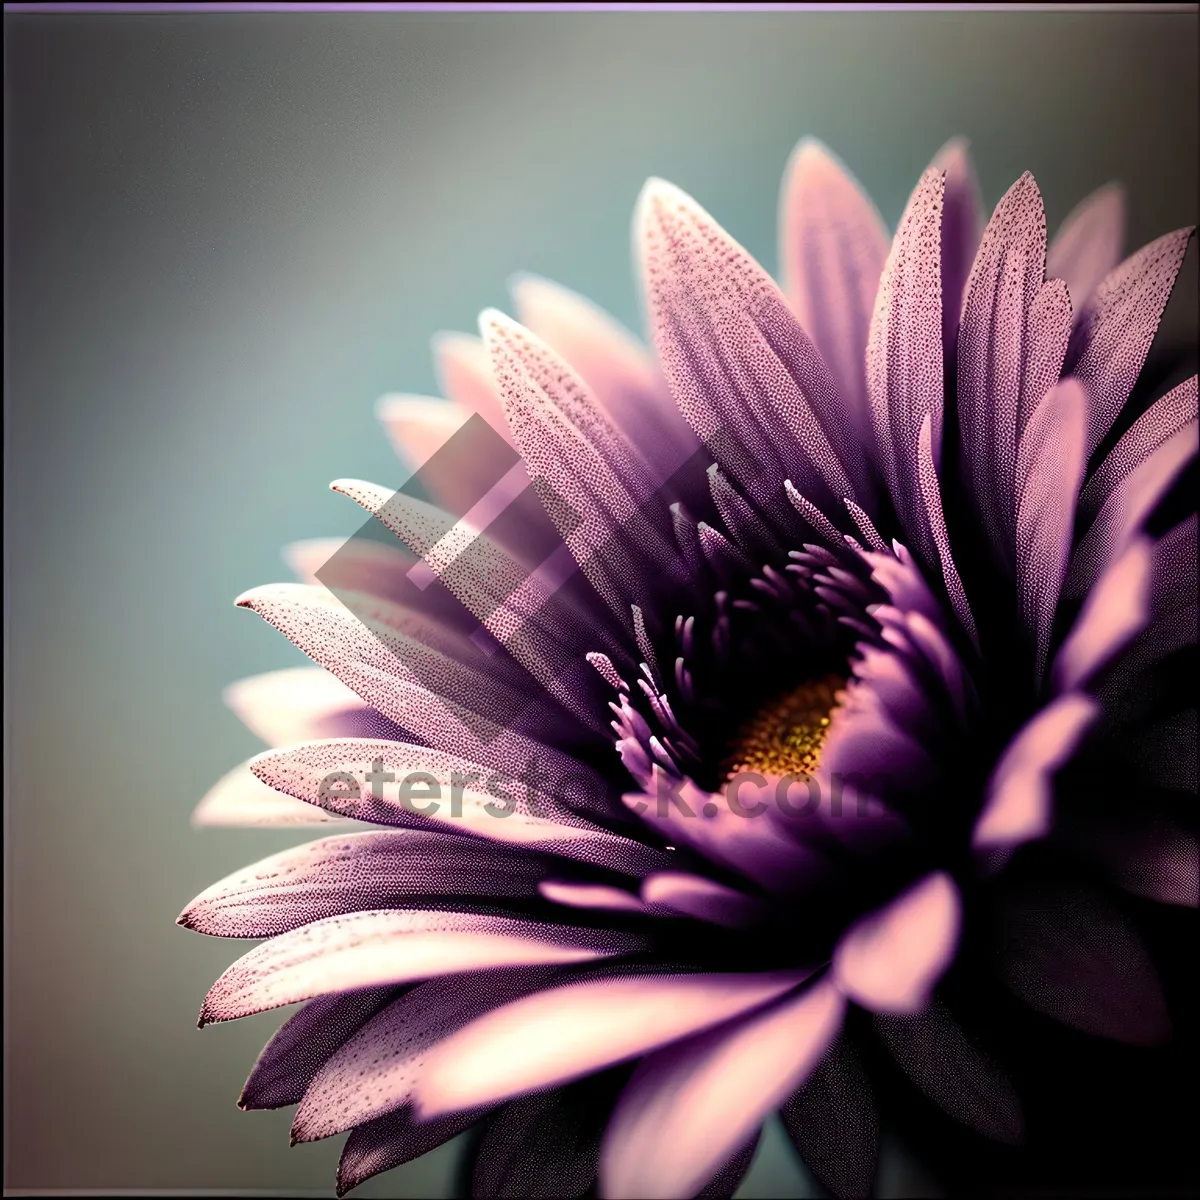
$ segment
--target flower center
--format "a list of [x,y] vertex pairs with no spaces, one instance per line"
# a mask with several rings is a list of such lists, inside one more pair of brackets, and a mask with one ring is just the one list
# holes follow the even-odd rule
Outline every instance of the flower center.
[[737,773],[754,771],[766,775],[813,774],[817,767],[832,715],[839,703],[846,680],[838,675],[830,674],[821,679],[808,681],[764,705],[743,724],[734,740],[726,761],[728,778]]

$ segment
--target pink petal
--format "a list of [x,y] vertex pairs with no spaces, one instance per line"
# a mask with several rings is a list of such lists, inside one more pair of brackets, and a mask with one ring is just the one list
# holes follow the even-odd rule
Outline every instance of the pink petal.
[[1092,294],[1100,283],[1118,264],[1124,244],[1126,217],[1125,189],[1119,184],[1110,182],[1083,199],[1066,217],[1047,249],[1046,277],[1061,279],[1067,284],[1077,321],[1082,314]]
[[433,343],[434,364],[442,394],[466,413],[477,413],[499,434],[508,441],[512,440],[491,368],[490,357],[479,338],[464,333],[442,333],[435,337]]
[[214,884],[190,903],[176,923],[210,936],[267,938],[326,917],[358,910],[405,906],[416,899],[458,901],[536,896],[548,860],[538,855],[473,838],[452,838],[440,833],[371,831],[328,838],[277,853]]
[[515,969],[428,980],[407,992],[378,1012],[339,1048],[316,1074],[301,1101],[291,1130],[294,1142],[318,1140],[338,1133],[409,1104],[435,1044],[489,1011],[539,989],[554,977],[544,969]]
[[1169,437],[1120,480],[1109,494],[1072,556],[1066,583],[1067,594],[1081,597],[1093,586],[1103,572],[1124,550],[1198,451],[1197,421],[1193,419]]
[[1049,653],[1053,625],[1071,548],[1077,497],[1085,465],[1086,396],[1076,380],[1065,380],[1045,394],[1022,434],[1017,462],[1016,555],[1016,579],[1019,606],[1025,627],[1035,644],[1035,677],[1040,681]]
[[959,623],[974,644],[978,646],[978,636],[973,616],[952,553],[942,505],[940,486],[932,455],[931,414],[926,414],[921,424],[918,447],[918,478],[926,521],[931,535],[951,606]]
[[352,1130],[344,1146],[338,1165],[336,1191],[339,1197],[376,1175],[403,1165],[437,1148],[466,1130],[483,1116],[478,1110],[432,1122],[415,1122],[407,1112],[396,1112],[359,1126]]
[[629,952],[640,946],[637,937],[511,918],[436,911],[387,910],[359,912],[327,918],[283,934],[254,948],[231,966],[211,988],[200,1013],[200,1024],[233,1019],[336,991],[415,981],[459,972],[503,967],[564,964]]
[[780,263],[784,290],[798,321],[815,343],[860,429],[869,427],[864,364],[871,311],[891,239],[873,203],[845,166],[821,143],[808,137],[795,148],[785,172],[779,211]]
[[927,170],[912,193],[896,233],[880,283],[872,318],[867,356],[867,381],[878,456],[907,540],[931,557],[932,542],[920,509],[917,458],[920,426],[927,415],[931,421],[934,466],[940,465],[943,395],[942,301],[940,242],[945,178],[939,170]]
[[575,369],[597,398],[609,418],[648,462],[658,483],[667,480],[700,446],[678,411],[648,352],[622,325],[585,298],[550,281],[524,274],[511,287],[520,322],[559,354]]
[[986,218],[979,186],[966,138],[954,138],[945,144],[934,158],[930,168],[946,173],[941,236],[941,253],[943,304],[943,344],[947,362],[952,363],[955,357],[959,322],[967,280],[977,251]]
[[1152,551],[1149,541],[1137,537],[1116,561],[1112,563],[1090,591],[1082,609],[1058,653],[1052,669],[1052,684],[1057,693],[1079,688],[1147,625],[1150,615],[1152,572]]
[[941,1001],[935,999],[923,1013],[909,1016],[876,1017],[875,1026],[892,1056],[918,1088],[954,1119],[997,1141],[1016,1145],[1024,1138],[1024,1121],[1019,1101],[1009,1078],[984,1051],[968,1039]]
[[1182,429],[1197,419],[1197,376],[1193,375],[1154,403],[1121,437],[1084,486],[1080,498],[1080,511],[1088,519],[1094,518],[1107,499],[1141,463]]
[[737,928],[759,923],[768,914],[765,906],[759,901],[735,889],[700,876],[679,872],[671,871],[652,874],[643,881],[641,895],[646,904],[656,905],[718,925]]
[[389,394],[381,397],[376,404],[376,416],[383,425],[398,456],[414,471],[424,465],[472,415],[470,411],[451,401],[417,395]]
[[926,877],[886,907],[860,920],[840,941],[834,956],[834,977],[843,993],[863,1006],[881,1012],[904,1013],[917,1012],[927,1004],[933,989],[955,954],[961,921],[961,903],[956,886],[947,873],[937,872]]
[[289,544],[283,550],[283,559],[299,581],[306,584],[324,586],[337,591],[357,592],[390,599],[400,599],[412,589],[407,575],[417,559],[399,546],[390,546],[365,537],[348,538],[315,538]]
[[660,179],[647,182],[638,201],[635,227],[641,271],[660,361],[672,393],[686,420],[745,494],[770,512],[785,478],[791,478],[803,492],[830,498],[855,497],[847,471],[859,478],[861,436],[817,349],[791,313],[781,292],[763,269],[689,195]]
[[[637,876],[668,866],[672,860],[668,854],[593,825],[564,802],[577,799],[571,791],[557,793],[549,773],[506,775],[447,752],[388,740],[336,739],[263,753],[252,761],[251,770],[274,788],[320,810],[356,816],[375,823],[476,836],[585,861]],[[398,792],[405,778],[415,773],[433,776],[442,798],[401,804]],[[376,797],[366,778],[376,764],[395,780],[378,780],[380,795]]]
[[538,886],[538,892],[550,902],[573,908],[644,913],[647,906],[635,895],[621,888],[602,884],[549,880],[543,880]]
[[600,1194],[610,1200],[629,1198],[690,1198],[811,1072],[839,1030],[845,1003],[833,984],[825,980],[762,1011],[653,1054],[641,1063],[619,1099],[605,1134],[600,1161]]
[[298,1103],[313,1079],[331,1055],[377,1013],[400,995],[401,988],[381,987],[319,997],[309,1002],[281,1026],[260,1054],[239,1098],[238,1106],[245,1110],[272,1109]]
[[196,827],[228,826],[253,827],[309,826],[341,823],[337,816],[314,808],[276,790],[256,778],[247,764],[242,764],[231,771],[209,790],[192,814],[192,824]]
[[440,1044],[427,1061],[416,1095],[417,1106],[425,1118],[522,1094],[538,1088],[557,1085],[604,1068],[762,1006],[802,981],[804,972],[779,972],[767,974],[645,976],[612,978],[551,989],[493,1011]]
[[1068,366],[1084,385],[1090,397],[1087,452],[1090,456],[1105,436],[1127,399],[1140,373],[1180,267],[1193,230],[1189,227],[1163,236],[1126,259],[1100,283],[1077,332],[1079,348],[1073,348]]
[[1073,754],[1079,742],[1099,714],[1099,708],[1093,700],[1079,693],[1067,693],[1045,707],[1018,732],[994,770],[988,785],[986,801],[972,833],[975,849],[1008,848],[1045,835],[1051,826],[1052,776]]
[[366,712],[369,708],[354,692],[325,670],[308,668],[291,668],[250,677],[228,686],[224,694],[225,702],[252,732],[268,745],[273,747],[338,734],[339,718]]

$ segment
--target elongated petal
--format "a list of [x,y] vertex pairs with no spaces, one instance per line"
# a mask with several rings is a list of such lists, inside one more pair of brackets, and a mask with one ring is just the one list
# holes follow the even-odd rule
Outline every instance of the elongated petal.
[[1077,319],[1081,316],[1092,294],[1100,283],[1119,263],[1125,240],[1126,200],[1124,188],[1118,183],[1109,183],[1087,196],[1068,214],[1048,247],[1046,269],[1047,277],[1062,279],[1067,285]]
[[1021,616],[1035,647],[1035,673],[1039,681],[1049,654],[1054,621],[1070,555],[1076,503],[1085,465],[1086,397],[1076,381],[1067,380],[1049,391],[1035,410],[1022,436],[1017,464],[1016,557],[1016,579]]
[[656,482],[666,481],[699,447],[698,441],[679,413],[648,352],[623,326],[584,297],[548,280],[524,274],[513,283],[512,290],[519,320],[566,360],[594,393],[609,418],[646,460]]
[[328,671],[310,668],[291,668],[246,678],[227,687],[224,696],[225,702],[249,728],[270,747],[351,732],[355,719],[360,719],[370,709],[361,698]]
[[834,978],[846,996],[875,1011],[897,1013],[917,1012],[926,1005],[936,983],[954,956],[961,922],[961,903],[956,886],[947,874],[939,872],[926,877],[885,908],[862,919],[840,940],[834,958]]
[[1092,519],[1115,489],[1150,455],[1187,425],[1197,419],[1197,376],[1193,375],[1154,403],[1121,437],[1098,468],[1089,477],[1080,495],[1079,509],[1084,518]]
[[[397,600],[402,599],[411,587],[408,574],[417,559],[399,546],[392,546],[364,537],[340,538],[319,538],[307,539],[284,546],[282,557],[300,583],[327,586],[340,591],[356,592]],[[328,581],[322,585],[322,576]]]
[[192,824],[197,827],[219,826],[258,827],[311,826],[344,823],[339,821],[339,815],[311,807],[267,785],[254,775],[247,764],[241,764],[219,780],[202,799],[192,814]]
[[471,412],[455,402],[425,396],[401,394],[386,394],[376,402],[376,416],[382,424],[397,454],[411,469],[416,470],[432,457],[471,416]]
[[1125,645],[1145,627],[1150,615],[1153,558],[1150,544],[1145,538],[1137,538],[1105,572],[1092,590],[1055,660],[1052,676],[1053,687],[1058,693],[1074,689],[1085,683]]
[[973,844],[977,849],[1010,847],[1045,835],[1051,823],[1052,776],[1073,754],[1079,742],[1100,713],[1096,702],[1079,693],[1067,693],[1044,708],[1023,727],[1010,744],[994,771],[988,785],[985,803],[973,833]]
[[879,1132],[875,1101],[869,1078],[849,1037],[844,1034],[827,1050],[814,1072],[783,1106],[781,1114],[786,1131],[810,1171],[839,1200],[853,1200],[870,1194],[877,1160]]
[[778,972],[769,974],[637,976],[580,983],[545,991],[494,1011],[443,1042],[431,1055],[418,1086],[416,1102],[426,1118],[560,1084],[638,1055],[764,1005],[802,981],[804,972]]
[[462,901],[535,896],[549,860],[544,856],[473,838],[457,838],[422,831],[372,832],[329,838],[275,854],[215,884],[191,902],[177,923],[208,935],[230,937],[270,937],[326,917],[362,910],[405,906],[416,900]]
[[434,364],[442,394],[466,413],[478,413],[499,434],[511,442],[511,436],[491,368],[490,358],[480,339],[464,333],[441,333],[433,339]]
[[1195,833],[1166,818],[1139,818],[1106,825],[1090,822],[1076,831],[1072,842],[1102,866],[1126,892],[1167,904],[1194,907],[1200,906],[1200,851]]
[[1119,557],[1197,452],[1199,423],[1193,419],[1165,440],[1116,484],[1101,506],[1094,520],[1072,554],[1066,585],[1067,593],[1074,596],[1085,595],[1107,567]]
[[1009,988],[1032,1008],[1076,1029],[1136,1045],[1159,1045],[1169,1036],[1170,1022],[1152,961],[1136,930],[1124,916],[1097,895],[1079,889],[1043,890],[1011,899],[1002,910],[1000,919],[1002,977]]
[[930,166],[946,174],[941,235],[941,261],[943,304],[943,343],[947,366],[955,362],[958,329],[965,288],[979,244],[985,220],[980,189],[966,138],[955,138],[944,144]]
[[286,933],[251,950],[229,968],[211,988],[200,1014],[200,1024],[236,1018],[336,991],[407,982],[471,970],[579,962],[633,950],[640,944],[635,936],[554,925],[512,918],[430,911],[387,910],[360,912],[327,918]]
[[548,984],[555,974],[551,968],[520,968],[429,980],[403,994],[378,1012],[336,1050],[314,1077],[301,1102],[291,1130],[294,1141],[310,1141],[330,1136],[408,1105],[431,1049],[440,1041],[488,1011]]
[[846,167],[819,141],[807,137],[795,148],[785,172],[779,210],[780,264],[784,290],[800,324],[814,341],[860,429],[865,432],[869,426],[864,363],[872,308],[891,239],[872,201]]
[[646,903],[661,906],[714,924],[737,928],[756,924],[766,917],[768,910],[761,902],[735,889],[699,876],[678,872],[660,872],[647,877],[642,886],[642,898]]
[[1193,229],[1189,227],[1167,234],[1139,250],[1106,276],[1097,288],[1068,359],[1067,368],[1082,381],[1089,395],[1088,452],[1089,456],[1105,436],[1131,392],[1144,363],[1180,267]]
[[783,479],[791,478],[804,493],[830,499],[855,498],[849,474],[862,477],[856,466],[861,440],[852,417],[814,343],[794,319],[781,292],[763,269],[689,196],[662,180],[650,180],[639,198],[635,225],[642,276],[659,357],[673,396],[691,426],[743,492],[768,511],[778,510]]
[[894,1058],[917,1087],[953,1118],[995,1140],[1012,1144],[1022,1141],[1024,1126],[1022,1111],[1011,1081],[990,1057],[964,1034],[943,1003],[936,999],[923,1013],[907,1016],[877,1016],[874,1024]]
[[917,459],[920,427],[927,415],[931,420],[933,462],[940,466],[943,396],[942,298],[940,237],[945,181],[942,171],[927,170],[914,191],[899,224],[882,276],[871,323],[867,355],[867,382],[878,457],[908,542],[932,559],[932,541],[920,509]]
[[600,1193],[608,1200],[632,1198],[690,1198],[710,1176],[810,1074],[839,1030],[845,1001],[831,982],[823,981],[764,1010],[653,1054],[639,1066],[619,1100],[605,1134],[600,1163]]
[[467,1129],[485,1115],[478,1111],[456,1114],[434,1122],[417,1122],[405,1111],[390,1114],[355,1128],[346,1141],[338,1165],[336,1190],[339,1197],[376,1175],[403,1165],[435,1149]]
[[311,1001],[281,1026],[261,1053],[243,1088],[238,1103],[242,1109],[272,1109],[298,1103],[313,1079],[331,1055],[378,1012],[398,997],[402,988],[381,987],[319,997]]
[[[596,826],[574,810],[600,806],[604,795],[594,796],[590,807],[576,791],[557,789],[555,781],[535,756],[516,777],[495,772],[447,752],[398,742],[363,739],[336,739],[263,753],[251,762],[254,773],[282,792],[331,813],[356,816],[380,824],[472,835],[591,862],[638,877],[671,864],[670,855]],[[407,802],[399,796],[406,779],[411,781]],[[372,778],[378,771],[380,795],[376,796]],[[576,777],[575,785],[587,783],[586,777]]]

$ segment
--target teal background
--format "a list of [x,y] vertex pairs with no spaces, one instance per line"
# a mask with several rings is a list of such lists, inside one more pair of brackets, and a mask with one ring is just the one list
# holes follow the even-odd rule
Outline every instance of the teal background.
[[[775,201],[784,160],[800,135],[822,137],[859,175],[892,225],[921,169],[948,135],[971,136],[989,207],[1026,167],[1039,179],[1052,229],[1082,194],[1114,177],[1130,186],[1133,245],[1197,218],[1196,14],[677,14],[145,16],[5,16],[6,253],[7,1185],[11,1188],[226,1188],[331,1194],[339,1140],[288,1150],[290,1112],[242,1114],[233,1107],[242,1081],[278,1014],[196,1032],[195,1015],[208,984],[243,948],[176,929],[176,912],[210,882],[301,837],[262,831],[192,831],[188,814],[213,780],[260,747],[218,700],[228,681],[302,660],[276,633],[230,602],[244,587],[285,577],[279,547],[298,538],[355,531],[361,515],[325,485],[346,474],[398,485],[405,476],[371,417],[373,400],[385,390],[431,391],[428,335],[441,328],[471,329],[481,307],[506,304],[505,278],[524,268],[583,290],[632,325],[639,321],[628,250],[631,205],[645,177],[660,174],[690,191],[765,263],[775,265]],[[748,1197],[814,1194],[777,1129],[771,1129],[742,1192]],[[448,1195],[456,1146],[364,1185],[362,1196]],[[934,1187],[889,1150],[880,1194],[908,1195]],[[1177,330],[1195,329],[1195,250],[1168,317]]]

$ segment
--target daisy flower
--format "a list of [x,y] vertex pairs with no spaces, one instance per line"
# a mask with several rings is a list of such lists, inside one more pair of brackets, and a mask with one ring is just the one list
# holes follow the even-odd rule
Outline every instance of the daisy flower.
[[299,581],[256,589],[239,598],[318,664],[250,679],[230,689],[229,703],[272,748],[228,775],[200,805],[199,824],[357,823],[214,884],[179,919],[202,934],[262,940],[222,974],[203,1003],[201,1025],[302,1003],[263,1051],[241,1094],[244,1109],[297,1105],[294,1141],[345,1134],[339,1192],[478,1125],[472,1181],[476,1195],[728,1196],[746,1171],[764,1120],[777,1110],[806,1165],[837,1196],[865,1195],[873,1182],[879,1122],[869,1064],[882,1049],[926,1098],[981,1135],[1017,1144],[1025,1125],[1019,1095],[972,1012],[995,989],[1078,1031],[1148,1047],[1170,1038],[1170,1018],[1153,962],[1121,895],[1196,906],[1194,690],[1175,685],[1196,633],[1196,509],[1183,475],[1197,452],[1197,380],[1130,402],[1192,231],[1169,232],[1122,261],[1123,193],[1111,186],[1082,201],[1049,244],[1038,185],[1025,173],[986,218],[964,142],[947,144],[917,183],[893,237],[851,174],[818,142],[800,143],[781,192],[779,285],[695,200],[661,179],[648,181],[635,208],[635,253],[653,352],[580,297],[538,278],[515,284],[516,317],[485,311],[479,337],[441,336],[434,346],[445,398],[388,397],[379,412],[424,489],[335,482],[388,536],[293,547]]

